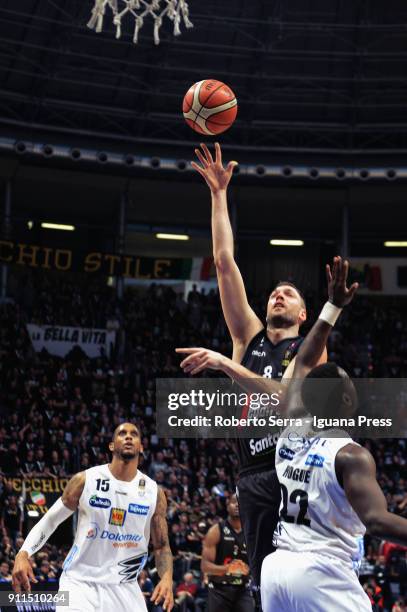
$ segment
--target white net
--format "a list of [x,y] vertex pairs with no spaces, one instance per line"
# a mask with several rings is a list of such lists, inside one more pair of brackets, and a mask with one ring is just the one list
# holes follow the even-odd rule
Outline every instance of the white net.
[[152,18],[154,25],[154,42],[157,46],[160,42],[159,32],[165,17],[173,22],[173,32],[175,36],[181,35],[181,29],[180,28],[182,21],[187,29],[194,27],[189,18],[189,8],[186,0],[95,0],[91,18],[87,24],[89,28],[93,29],[98,33],[102,31],[104,19],[107,7],[111,9],[113,18],[113,23],[116,28],[116,38],[120,38],[122,33],[122,20],[127,15],[132,16],[135,20],[135,25],[133,38],[133,42],[137,45],[140,30],[143,26],[146,18]]

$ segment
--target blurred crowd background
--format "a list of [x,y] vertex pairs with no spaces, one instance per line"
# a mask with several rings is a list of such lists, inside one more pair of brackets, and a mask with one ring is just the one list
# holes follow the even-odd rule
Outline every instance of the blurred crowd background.
[[[57,479],[111,460],[107,445],[117,424],[124,420],[135,420],[141,424],[144,452],[141,468],[165,488],[168,499],[168,515],[171,547],[175,558],[175,594],[189,593],[182,606],[197,612],[205,609],[206,589],[200,570],[201,542],[209,527],[226,516],[226,499],[235,489],[237,464],[231,443],[222,440],[158,439],[155,427],[155,378],[181,376],[179,357],[174,353],[175,346],[205,346],[230,355],[231,345],[221,311],[218,293],[192,290],[186,300],[167,286],[153,285],[144,289],[127,289],[123,300],[117,300],[115,289],[95,280],[33,272],[15,279],[11,291],[14,302],[0,304],[0,500],[1,514],[0,583],[10,583],[14,558],[30,526],[30,519],[24,516],[22,500],[11,487],[11,477],[46,476]],[[328,349],[329,359],[338,362],[352,377],[405,377],[407,372],[407,299],[359,296],[349,309],[345,311],[331,336]],[[407,549],[366,537],[366,552],[360,577],[376,610],[407,611]],[[53,324],[113,329],[117,331],[117,341],[109,359],[105,354],[91,361],[78,347],[64,358],[34,352],[26,328],[26,323]],[[360,441],[372,451],[377,463],[379,481],[391,511],[407,517],[406,468],[406,441],[402,439]],[[72,543],[72,528],[59,530],[34,558],[35,573],[41,585],[57,583],[65,556]],[[310,328],[325,297],[307,291],[308,319],[303,332]],[[139,577],[142,589],[148,599],[157,580],[153,562]],[[264,318],[268,294],[249,296],[259,315]]]

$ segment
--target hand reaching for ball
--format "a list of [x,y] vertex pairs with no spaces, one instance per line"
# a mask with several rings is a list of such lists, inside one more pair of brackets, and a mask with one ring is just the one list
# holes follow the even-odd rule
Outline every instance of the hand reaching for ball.
[[234,161],[230,161],[224,169],[222,158],[222,152],[219,143],[215,143],[215,161],[213,158],[211,153],[205,144],[201,144],[201,149],[194,149],[198,159],[201,163],[201,165],[195,162],[191,162],[192,167],[202,175],[209,187],[212,193],[215,193],[226,190],[231,179],[234,167],[238,165],[238,162]]
[[227,575],[242,576],[246,576],[248,575],[250,570],[249,569],[248,565],[245,563],[240,559],[234,559],[228,564]]

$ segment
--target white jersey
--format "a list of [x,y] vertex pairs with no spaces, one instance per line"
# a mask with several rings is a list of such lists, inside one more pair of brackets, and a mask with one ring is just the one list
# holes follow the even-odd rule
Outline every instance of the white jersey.
[[335,432],[343,437],[307,437],[300,428],[298,434],[291,426],[282,433],[276,448],[276,468],[282,496],[280,507],[280,518],[274,536],[273,544],[278,548],[298,552],[316,552],[338,558],[357,570],[363,556],[363,539],[366,529],[353,509],[337,479],[335,468],[335,459],[339,450],[350,443],[355,444],[345,432]]
[[85,471],[86,479],[84,488],[79,501],[79,512],[76,536],[72,547],[64,563],[63,571],[67,577],[78,580],[99,583],[115,584],[136,581],[139,573],[147,560],[151,518],[155,512],[158,488],[156,482],[139,471],[131,482],[118,480],[113,476],[107,464],[91,468]]

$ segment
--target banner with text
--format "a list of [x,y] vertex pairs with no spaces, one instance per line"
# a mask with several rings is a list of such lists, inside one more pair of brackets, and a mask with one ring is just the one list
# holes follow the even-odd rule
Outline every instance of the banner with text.
[[12,494],[18,497],[22,496],[25,500],[24,505],[25,514],[31,511],[36,511],[41,515],[46,513],[53,504],[62,494],[70,478],[57,478],[35,477],[31,478],[11,477],[6,476],[4,479],[7,486],[11,487]]
[[27,329],[33,346],[35,351],[39,352],[45,349],[51,354],[61,357],[64,357],[76,346],[80,347],[88,357],[93,358],[99,357],[102,355],[110,356],[112,345],[114,345],[116,337],[116,332],[102,329],[53,326],[41,326],[33,324],[27,324]]
[[161,279],[190,280],[207,280],[216,275],[213,268],[213,257],[182,258],[152,257],[142,257],[126,254],[115,254],[99,252],[86,252],[62,248],[53,248],[0,239],[0,263],[13,264],[35,268],[103,274],[107,276],[121,276],[126,278],[160,280]]

